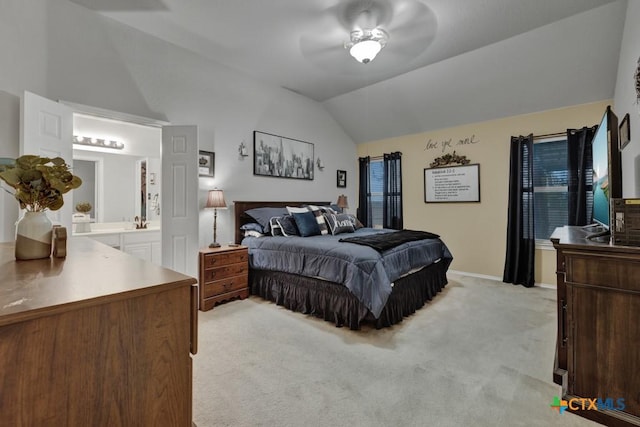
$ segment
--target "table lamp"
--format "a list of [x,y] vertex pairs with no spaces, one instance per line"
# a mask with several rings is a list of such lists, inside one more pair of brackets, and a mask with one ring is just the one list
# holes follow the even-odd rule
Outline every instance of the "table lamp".
[[205,208],[214,208],[213,234],[213,242],[208,246],[211,248],[216,248],[222,246],[217,241],[217,208],[226,208],[226,204],[224,198],[224,194],[222,190],[214,189],[209,191],[207,200]]
[[341,208],[342,210],[342,212],[346,212],[346,210],[349,206],[348,205],[347,196],[346,196],[343,194],[339,196],[337,202],[337,206]]

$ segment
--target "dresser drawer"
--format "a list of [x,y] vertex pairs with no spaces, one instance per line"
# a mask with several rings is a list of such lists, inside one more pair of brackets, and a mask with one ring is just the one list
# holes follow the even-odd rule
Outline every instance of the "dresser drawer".
[[206,269],[203,274],[203,279],[205,283],[209,282],[223,279],[229,277],[241,275],[246,275],[248,272],[248,266],[246,262],[245,263],[241,263],[221,266],[216,268]]
[[230,292],[247,288],[248,284],[248,278],[246,274],[245,275],[232,277],[203,284],[202,289],[203,297],[207,298]]
[[213,253],[204,255],[204,268],[207,269],[221,265],[224,265],[238,263],[246,263],[248,260],[248,254],[246,250],[241,250],[225,253]]
[[640,291],[640,282],[637,278],[640,277],[640,262],[637,258],[625,257],[621,255],[611,256],[602,253],[594,255],[582,253],[577,255],[567,251],[566,259],[566,282],[571,284],[582,285],[598,286],[631,291]]

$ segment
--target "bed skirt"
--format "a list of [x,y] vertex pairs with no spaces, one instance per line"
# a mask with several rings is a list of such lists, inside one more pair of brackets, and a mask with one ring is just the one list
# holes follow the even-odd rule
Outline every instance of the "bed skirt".
[[339,327],[345,325],[354,330],[360,329],[361,322],[369,322],[378,329],[401,322],[404,317],[412,314],[435,296],[447,283],[446,274],[450,261],[442,260],[396,281],[391,294],[379,318],[375,319],[372,313],[353,296],[347,288],[337,283],[287,273],[253,269],[249,271],[250,292],[293,311],[311,315],[333,322]]

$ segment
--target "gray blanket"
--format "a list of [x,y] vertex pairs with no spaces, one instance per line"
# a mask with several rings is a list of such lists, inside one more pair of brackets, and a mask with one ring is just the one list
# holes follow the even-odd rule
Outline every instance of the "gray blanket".
[[[248,246],[250,255],[249,262],[251,268],[274,271],[279,271],[311,277],[317,277],[334,282],[343,284],[378,318],[391,292],[393,282],[413,270],[421,268],[446,259],[450,261],[452,256],[445,244],[439,239],[433,239],[408,242],[381,253],[370,247],[338,241],[347,235],[342,234],[335,236],[330,235],[303,237],[246,237],[241,244]],[[348,236],[365,235],[395,230],[384,230],[363,228]]]

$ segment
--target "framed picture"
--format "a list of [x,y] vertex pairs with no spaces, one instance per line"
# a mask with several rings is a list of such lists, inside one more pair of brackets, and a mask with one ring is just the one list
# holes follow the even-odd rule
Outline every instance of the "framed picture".
[[297,179],[314,180],[314,144],[302,141],[271,134],[258,131],[254,131],[254,175]]
[[471,164],[471,165],[428,168],[424,168],[424,203],[470,202],[480,202],[479,168],[479,164]]
[[206,177],[214,177],[214,173],[215,153],[211,152],[199,150],[198,163],[199,176]]
[[337,187],[340,188],[345,188],[347,185],[347,172],[343,170],[337,170]]
[[624,117],[620,123],[619,128],[619,146],[621,151],[630,141],[630,116],[628,112]]

